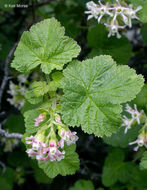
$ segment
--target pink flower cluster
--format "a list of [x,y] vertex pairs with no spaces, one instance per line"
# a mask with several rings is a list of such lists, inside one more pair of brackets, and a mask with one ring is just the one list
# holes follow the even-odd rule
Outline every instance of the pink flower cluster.
[[39,141],[33,136],[28,137],[24,138],[26,139],[26,144],[32,145],[31,146],[31,148],[27,149],[26,152],[27,152],[29,157],[36,157],[37,160],[44,161],[44,162],[51,161],[59,161],[63,159],[64,159],[65,151],[60,151],[59,148],[54,141],[50,141],[48,146],[46,143],[44,143]]
[[[64,159],[65,155],[64,146],[65,142],[69,147],[71,144],[75,144],[78,139],[76,132],[71,132],[67,126],[63,124],[59,115],[57,114],[56,113],[53,119],[48,126],[50,129],[50,131],[47,137],[44,136],[44,132],[42,130],[38,131],[38,132],[35,137],[33,136],[27,137],[25,138],[26,142],[26,144],[30,145],[30,149],[29,147],[26,151],[27,152],[29,157],[34,157],[38,160],[46,162],[51,161],[59,161],[63,159]],[[44,114],[40,114],[37,118],[33,119],[35,120],[35,126],[37,126],[45,119],[46,115]],[[41,141],[40,138],[44,138],[44,142]],[[58,138],[56,137],[57,135],[57,130],[58,132]],[[56,125],[56,126],[54,129],[54,125]],[[48,143],[43,143],[46,142]]]
[[[97,20],[99,24],[100,22],[104,16],[110,17],[102,20],[104,20],[104,25],[108,28],[109,32],[108,37],[113,36],[116,34],[117,38],[120,38],[121,36],[119,33],[119,29],[123,29],[127,26],[132,27],[132,19],[139,19],[136,14],[138,11],[142,9],[142,6],[138,6],[137,9],[134,10],[132,5],[127,5],[125,2],[123,7],[118,0],[116,0],[116,4],[113,4],[111,7],[107,2],[106,5],[103,5],[100,0],[99,0],[97,4],[92,1],[91,1],[86,4],[88,11],[85,11],[86,14],[89,14],[88,19],[88,20],[94,17]],[[119,25],[119,20],[121,18],[121,23],[125,24],[123,25]],[[119,19],[117,18],[119,17]],[[109,20],[109,24],[108,22]]]
[[26,152],[27,152],[29,157],[36,157],[37,160],[40,160],[45,162],[50,161],[59,161],[63,159],[64,159],[65,153],[65,151],[61,149],[65,148],[64,147],[64,143],[65,141],[68,146],[72,145],[70,144],[75,144],[75,143],[78,139],[77,135],[76,137],[76,132],[64,131],[64,129],[61,133],[61,138],[59,142],[57,143],[53,140],[52,140],[47,144],[48,143],[44,143],[38,140],[34,136],[26,137],[25,139],[27,144],[31,145],[31,148],[27,149]]

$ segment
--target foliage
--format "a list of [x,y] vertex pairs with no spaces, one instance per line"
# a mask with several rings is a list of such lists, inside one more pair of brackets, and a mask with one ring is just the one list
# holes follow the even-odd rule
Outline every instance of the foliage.
[[[3,79],[7,80],[3,90],[0,86],[0,96],[2,91],[2,99],[0,98],[0,134],[1,136],[1,128],[10,134],[20,133],[24,135],[21,141],[19,139],[7,138],[0,136],[0,190],[27,189],[46,190],[50,189],[57,190],[87,190],[146,190],[147,186],[147,163],[146,138],[147,115],[147,83],[146,68],[147,58],[146,54],[147,48],[147,40],[146,36],[147,26],[147,0],[120,0],[121,5],[132,4],[134,9],[141,5],[142,9],[137,12],[138,19],[132,19],[132,28],[128,27],[122,30],[122,37],[119,39],[113,36],[108,39],[108,28],[102,25],[107,17],[103,17],[102,24],[98,24],[96,19],[87,20],[87,15],[85,15],[87,0],[64,0],[60,1],[44,0],[23,1],[15,0],[0,0],[0,7],[0,83],[3,84]],[[63,139],[61,134],[61,129],[67,130],[71,135],[77,133],[78,141],[72,141],[73,145],[68,145],[66,140],[64,140],[64,147],[57,149],[64,154],[61,160],[51,160],[43,161],[34,156],[30,157],[27,151],[34,146],[28,144],[25,138],[31,136],[48,145],[52,140],[56,142],[57,148]],[[126,126],[123,126],[123,120],[129,121],[135,118],[128,129],[127,133],[125,133]],[[130,109],[141,115],[137,116],[126,112],[126,103],[129,103]],[[13,56],[7,56],[16,41],[18,44]],[[9,89],[12,82],[22,94],[20,98],[14,89]],[[109,2],[109,6],[117,6],[116,1],[106,0],[101,3]],[[10,96],[14,96],[16,101],[13,105],[9,102]],[[20,109],[14,104],[18,102],[25,102]],[[136,147],[132,145],[135,141],[138,147],[138,151],[133,151]],[[18,8],[19,5],[24,5],[28,5],[28,8]],[[120,15],[117,18],[120,25],[122,19]],[[143,140],[143,144],[139,144],[139,139]],[[138,105],[136,112],[134,104]],[[8,60],[8,68],[5,67]],[[108,23],[113,18],[109,18]],[[20,72],[26,75],[20,75]],[[38,118],[41,115],[43,119]],[[24,82],[20,83],[23,78]]]

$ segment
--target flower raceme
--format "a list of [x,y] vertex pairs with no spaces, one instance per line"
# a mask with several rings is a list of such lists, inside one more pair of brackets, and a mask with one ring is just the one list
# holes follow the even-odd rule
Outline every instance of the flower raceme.
[[[29,157],[35,157],[37,160],[45,162],[52,161],[59,161],[63,159],[64,159],[65,155],[64,147],[64,143],[66,143],[68,147],[69,146],[72,144],[75,144],[78,139],[76,132],[71,132],[67,126],[65,128],[67,129],[64,129],[64,125],[62,123],[61,119],[59,115],[56,115],[54,123],[56,124],[56,128],[58,131],[58,139],[56,136],[56,130],[55,132],[53,128],[50,129],[50,132],[48,136],[46,138],[43,134],[42,135],[43,131],[42,129],[41,132],[36,134],[35,136],[26,137],[25,140],[26,140],[26,144],[30,146],[26,151]],[[42,121],[44,120],[45,116],[44,114],[40,114],[37,118],[33,119],[35,120],[35,122],[34,126],[39,126]],[[43,138],[39,138],[42,137],[43,135]]]
[[[88,19],[87,17],[88,20],[92,18],[98,19],[97,20],[99,24],[102,20],[103,17],[103,22],[109,31],[108,37],[113,36],[116,34],[117,38],[119,38],[122,36],[119,34],[119,30],[123,30],[127,26],[132,27],[132,19],[136,19],[139,20],[139,17],[136,15],[138,11],[142,9],[142,7],[140,6],[136,7],[138,8],[134,10],[132,5],[127,5],[124,1],[124,5],[122,6],[119,1],[120,0],[116,0],[116,3],[111,5],[110,6],[107,2],[106,5],[104,5],[100,2],[102,1],[98,1],[98,4],[97,4],[92,1],[91,1],[86,4],[88,11],[85,11],[86,14],[89,14]],[[120,23],[123,23],[123,25],[120,25]]]

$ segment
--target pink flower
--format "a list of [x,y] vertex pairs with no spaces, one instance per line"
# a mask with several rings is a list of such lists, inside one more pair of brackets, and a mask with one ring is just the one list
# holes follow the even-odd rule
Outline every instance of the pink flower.
[[123,116],[123,120],[121,121],[123,121],[122,126],[125,126],[125,130],[124,133],[126,134],[128,130],[129,129],[130,129],[132,124],[134,120],[132,119],[130,119],[125,116]]
[[61,120],[60,116],[58,115],[56,115],[56,122],[60,124],[62,123]]
[[59,161],[63,159],[64,159],[64,157],[65,151],[61,151],[63,152],[59,151],[59,150],[54,141],[50,141],[49,146],[49,147],[45,149],[45,153],[47,153],[47,155],[44,159],[45,162],[49,160],[50,161]]
[[26,151],[29,157],[32,157],[37,155],[37,151],[36,153],[33,149],[27,149]]
[[145,146],[143,147],[147,148],[147,134],[146,129],[142,129],[141,132],[138,137],[137,140],[136,140],[128,144],[131,145],[137,144],[137,145],[134,149],[134,151],[136,151],[140,148],[139,147]]
[[143,110],[140,111],[140,113],[137,109],[137,105],[135,103],[134,106],[135,109],[132,109],[127,103],[126,108],[126,112],[130,113],[132,117],[133,120],[136,120],[139,125],[140,123],[140,118],[143,112]]
[[140,148],[139,147],[145,146],[147,149],[147,138],[142,138],[138,137],[138,139],[134,141],[129,143],[129,145],[137,144],[137,145],[134,149],[134,151],[136,151]]
[[109,31],[108,38],[115,35],[115,33],[118,39],[122,37],[121,36],[119,33],[119,29],[123,29],[127,26],[123,25],[125,26],[120,26],[115,23],[111,23],[113,24],[105,24],[105,25],[108,29]]
[[76,134],[78,133],[74,132],[67,131],[63,129],[62,131],[61,129],[61,131],[59,135],[60,135],[61,139],[58,144],[62,149],[64,147],[64,143],[65,141],[68,146],[72,145],[70,144],[75,144],[78,139],[78,136]]
[[33,120],[35,120],[35,126],[39,126],[42,121],[44,120],[45,116],[44,114],[39,114],[39,116]]
[[95,18],[98,20],[99,23],[100,21],[105,14],[106,14],[112,17],[113,15],[113,14],[109,12],[109,10],[108,3],[105,4],[107,5],[104,5],[100,2],[102,1],[99,1],[99,5],[96,4],[92,1],[91,1],[86,4],[88,11],[85,11],[86,14],[91,14],[88,16],[88,20],[94,17]]
[[138,11],[142,9],[142,6],[138,6],[135,10],[133,10],[133,6],[131,5],[128,6],[130,7],[126,9],[124,13],[125,13],[128,18],[128,25],[131,29],[132,25],[131,19],[132,21],[132,19],[136,19],[139,20],[139,18],[136,14]]

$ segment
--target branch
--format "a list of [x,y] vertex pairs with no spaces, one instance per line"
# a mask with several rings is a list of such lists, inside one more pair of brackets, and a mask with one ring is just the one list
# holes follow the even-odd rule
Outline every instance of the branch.
[[6,138],[10,138],[21,139],[23,135],[19,133],[9,133],[6,131],[2,129],[1,128],[0,126],[0,135],[1,135]]
[[2,170],[1,176],[2,174],[3,176],[6,170],[6,167],[4,163],[1,161],[0,160],[0,165],[3,169]]
[[8,67],[11,60],[11,58],[16,48],[17,44],[16,42],[10,51],[7,57],[6,57],[4,69],[4,76],[1,84],[0,91],[0,110],[1,108],[2,97],[6,86],[7,82],[9,79],[8,74],[9,76],[9,68]]

